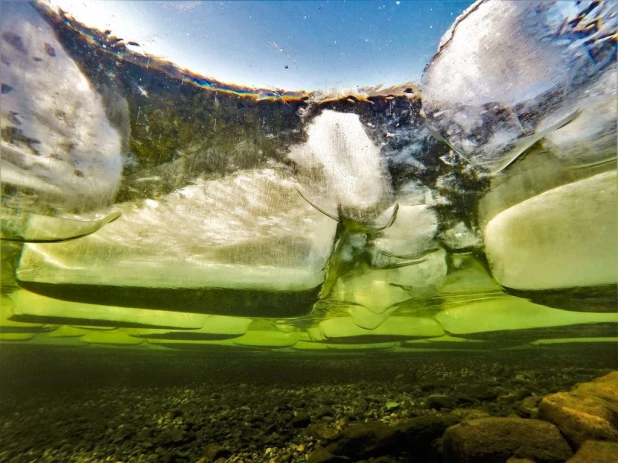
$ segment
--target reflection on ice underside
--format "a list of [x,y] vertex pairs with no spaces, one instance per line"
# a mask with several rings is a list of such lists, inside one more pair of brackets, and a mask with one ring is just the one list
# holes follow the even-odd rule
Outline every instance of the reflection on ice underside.
[[196,77],[158,59],[133,53],[114,37],[88,29],[39,5],[5,3],[0,21],[2,158],[2,296],[0,308],[0,341],[58,345],[109,345],[208,350],[218,346],[288,350],[387,350],[409,352],[431,349],[495,349],[569,342],[618,342],[617,282],[616,73],[616,7],[613,3],[479,1],[458,18],[423,74],[422,84],[337,94],[269,92],[226,85]]

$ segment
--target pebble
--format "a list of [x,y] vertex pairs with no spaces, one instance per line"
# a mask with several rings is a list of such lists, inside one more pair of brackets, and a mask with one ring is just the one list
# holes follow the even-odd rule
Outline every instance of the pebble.
[[431,408],[435,409],[440,410],[447,408],[455,408],[457,402],[453,398],[447,395],[441,394],[432,394],[427,399],[427,405]]
[[393,401],[388,401],[385,406],[387,410],[391,411],[392,410],[398,409],[400,406],[401,405],[397,402]]
[[[458,421],[517,414],[527,418],[534,417],[540,400],[552,390],[568,391],[573,382],[590,379],[603,369],[588,367],[577,372],[572,361],[557,362],[554,358],[534,369],[527,358],[519,361],[503,361],[513,365],[507,370],[501,363],[479,358],[452,358],[445,355],[440,361],[425,362],[409,359],[398,365],[394,359],[372,371],[353,358],[342,359],[328,366],[328,373],[317,374],[315,365],[286,373],[285,380],[271,381],[266,361],[252,359],[252,369],[239,366],[226,374],[229,362],[221,360],[221,373],[200,377],[200,381],[165,385],[157,382],[128,387],[121,382],[77,392],[39,387],[36,394],[26,393],[25,387],[5,388],[0,396],[0,461],[24,462],[81,461],[92,463],[142,463],[172,461],[191,463],[292,463],[348,461],[349,456],[314,451],[329,445],[358,425],[382,426],[386,429],[408,429],[409,436],[427,433],[429,443],[444,426],[440,420],[450,417]],[[387,447],[384,454],[356,455],[367,462],[402,463],[412,460],[403,449]],[[486,391],[498,393],[494,400],[480,400],[469,395],[484,396]],[[421,450],[430,463],[433,446]],[[400,371],[389,376],[388,369],[391,365]],[[384,381],[384,377],[400,376],[398,381]],[[305,380],[289,380],[303,377],[300,371],[306,371]],[[420,420],[412,428],[409,420]],[[517,381],[515,371],[522,375]],[[527,368],[517,368],[518,362]]]

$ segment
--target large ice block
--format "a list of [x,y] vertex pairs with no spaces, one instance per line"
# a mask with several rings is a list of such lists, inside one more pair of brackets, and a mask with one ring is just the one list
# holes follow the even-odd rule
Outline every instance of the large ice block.
[[511,288],[532,290],[616,284],[618,269],[618,247],[616,207],[617,201],[617,182],[616,171],[609,171],[584,180],[558,187],[520,203],[496,215],[485,227],[484,236],[487,257],[494,277],[501,285]]
[[157,200],[138,201],[121,205],[122,217],[90,236],[64,243],[26,244],[16,274],[21,286],[31,291],[61,299],[96,304],[227,315],[288,317],[308,313],[316,299],[324,277],[323,270],[330,252],[336,224],[306,203],[298,193],[296,182],[287,168],[280,166],[266,169],[243,171],[219,180],[198,181]]
[[472,164],[492,173],[501,172],[512,164],[529,148],[553,132],[558,132],[548,142],[560,156],[568,157],[572,164],[584,164],[604,161],[615,156],[616,125],[615,121],[616,93],[615,78],[616,47],[615,38],[618,21],[615,3],[583,1],[500,1],[480,0],[467,9],[443,37],[438,51],[424,71],[423,78],[423,109],[430,125]]
[[575,120],[561,128],[547,134],[541,144],[552,154],[561,159],[565,160],[571,167],[578,167],[600,163],[608,160],[615,168],[617,151],[616,121],[618,117],[618,71],[615,63],[588,87],[581,96],[581,101],[571,103],[573,109],[579,108],[581,112]]
[[478,219],[480,224],[484,225],[499,213],[526,200],[557,187],[585,179],[616,168],[616,164],[607,163],[595,164],[574,168],[567,160],[559,158],[541,145],[537,145],[526,153],[523,158],[502,174],[491,178],[489,189],[479,201],[478,212]]
[[358,221],[365,222],[382,209],[389,202],[392,191],[386,171],[379,149],[369,137],[358,115],[325,110],[307,126],[307,143],[292,147],[288,157],[297,164],[305,186],[312,197],[324,207],[330,207],[334,212],[340,207],[345,217]]
[[[24,2],[4,2],[2,6],[0,49],[3,63],[0,67],[2,86],[1,105],[2,147],[2,238],[30,240],[37,230],[28,223],[41,215],[54,217],[81,220],[74,214],[89,213],[89,221],[94,211],[107,208],[111,203],[120,183],[122,166],[120,137],[107,118],[102,99],[61,45],[52,29],[39,15],[31,4]],[[76,223],[69,220],[64,231],[71,235],[71,225]]]

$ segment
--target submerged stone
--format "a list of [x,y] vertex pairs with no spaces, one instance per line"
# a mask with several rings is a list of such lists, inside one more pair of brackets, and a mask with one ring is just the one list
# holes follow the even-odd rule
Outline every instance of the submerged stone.
[[348,457],[356,460],[372,456],[386,453],[396,447],[398,434],[396,428],[377,422],[352,424],[343,429],[334,442],[327,445],[326,448],[329,452],[335,455]]
[[514,418],[479,418],[453,426],[446,431],[443,438],[444,463],[494,463],[500,461],[507,461],[510,457],[521,458],[528,458],[537,463],[562,463],[572,455],[572,450],[557,428],[552,424],[538,420]]
[[615,418],[618,414],[618,372],[614,372],[590,382],[579,384],[569,392],[561,392],[545,396],[539,405],[539,414],[540,418],[554,423],[574,446],[578,448],[588,440],[606,440],[618,442],[618,429]]
[[571,457],[566,463],[613,463],[618,460],[618,443],[612,442],[598,441],[590,440],[583,443],[583,444],[572,458]]

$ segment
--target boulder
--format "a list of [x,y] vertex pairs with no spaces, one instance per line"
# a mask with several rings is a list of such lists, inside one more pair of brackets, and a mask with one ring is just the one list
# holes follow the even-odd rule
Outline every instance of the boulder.
[[226,458],[230,456],[232,452],[228,449],[220,444],[214,443],[209,443],[204,450],[204,456],[208,462],[213,462],[221,458]]
[[372,456],[384,454],[396,447],[398,433],[396,429],[379,422],[363,423],[353,424],[343,429],[335,441],[330,443],[326,448],[331,454],[349,457],[356,460]]
[[448,395],[442,394],[431,394],[427,399],[427,405],[431,408],[435,409],[440,410],[444,408],[449,408],[453,409],[456,405],[456,400],[452,397]]
[[482,418],[469,421],[450,427],[445,433],[443,439],[443,447],[444,463],[492,463],[505,462],[510,458],[530,459],[537,463],[562,463],[572,455],[571,449],[556,427],[549,423],[538,420],[526,420],[518,418]]
[[[359,423],[351,424],[338,434],[327,437],[333,440],[325,446],[317,449],[310,457],[309,461],[314,463],[328,461],[335,457],[349,458],[355,461],[372,457],[382,457],[405,450],[421,458],[430,458],[434,441],[442,436],[447,428],[457,423],[459,419],[453,416],[440,417],[432,416],[421,416],[410,419],[393,427],[379,422]],[[315,436],[318,429],[314,423],[310,427],[310,433]],[[320,438],[325,436],[317,434]]]
[[329,440],[333,439],[339,434],[340,430],[336,427],[328,424],[320,423],[311,423],[307,428],[307,435],[312,437],[316,439],[320,439]]
[[300,411],[291,421],[291,423],[294,428],[306,428],[311,423],[311,419],[309,415],[307,413],[301,412]]
[[556,425],[569,441],[573,445],[578,448],[587,440],[618,441],[618,380],[618,372],[613,372],[605,376],[591,382],[578,385],[570,392],[561,392],[549,395],[543,398],[539,406],[539,417]]
[[486,411],[479,409],[458,408],[451,411],[450,415],[456,418],[460,421],[468,421],[481,418],[487,418],[491,417]]
[[431,416],[421,416],[413,418],[397,426],[396,428],[398,435],[398,447],[405,450],[421,459],[429,459],[432,453],[433,447],[433,442],[444,434],[445,430],[459,421],[457,417],[450,415],[445,417]]
[[326,448],[322,447],[317,447],[312,453],[308,455],[307,459],[307,463],[341,463],[350,462],[349,458],[340,456],[336,456],[329,452]]
[[613,463],[618,461],[618,444],[613,442],[591,441],[586,441],[572,458],[567,461],[567,463]]

